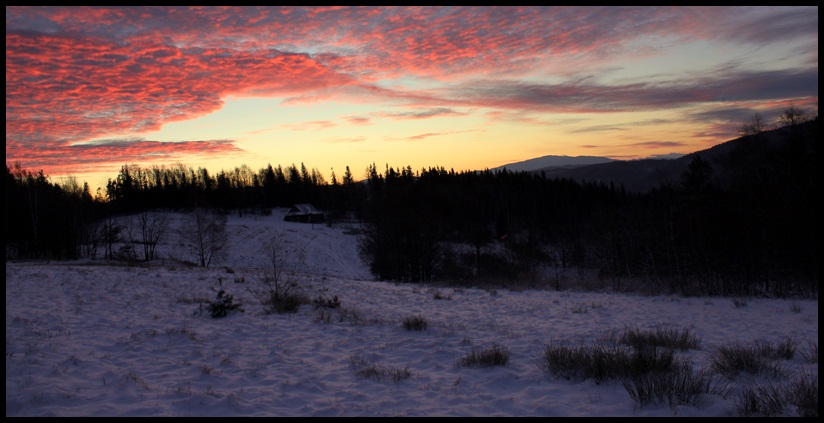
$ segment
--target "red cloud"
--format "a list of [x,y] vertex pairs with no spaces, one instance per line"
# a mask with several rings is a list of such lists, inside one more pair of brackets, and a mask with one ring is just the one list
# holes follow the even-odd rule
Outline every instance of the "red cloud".
[[[817,9],[693,8],[416,7],[289,8],[267,7],[112,7],[6,7],[6,155],[23,159],[47,148],[70,152],[76,142],[116,135],[133,135],[156,129],[168,122],[202,116],[220,108],[227,96],[279,96],[295,101],[341,96],[350,101],[387,100],[428,110],[461,106],[477,106],[516,111],[605,112],[628,109],[647,110],[688,103],[713,101],[719,93],[755,100],[754,91],[774,91],[756,99],[796,98],[800,89],[791,96],[777,94],[780,87],[815,83],[817,93],[817,49],[812,49],[814,71],[777,72],[772,75],[714,78],[719,84],[700,79],[657,86],[647,83],[608,86],[595,83],[539,83],[513,80],[516,76],[536,71],[538,75],[567,75],[624,57],[653,54],[663,44],[681,39],[724,39],[758,46],[769,41],[774,32],[758,31],[765,24],[784,30],[778,37],[807,37],[817,47]],[[459,84],[435,90],[403,89],[382,84],[384,78],[407,76]]]
[[7,146],[7,164],[18,162],[26,169],[43,170],[47,175],[59,170],[62,173],[82,173],[111,168],[112,164],[118,165],[126,163],[165,162],[179,161],[182,157],[203,156],[243,152],[230,140],[208,140],[173,142],[164,142],[144,140],[134,140],[130,141],[110,141],[87,144],[66,145],[60,142],[29,144],[12,143],[11,149]]

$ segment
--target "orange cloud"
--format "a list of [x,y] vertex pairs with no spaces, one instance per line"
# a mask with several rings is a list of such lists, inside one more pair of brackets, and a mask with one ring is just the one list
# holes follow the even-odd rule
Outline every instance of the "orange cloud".
[[[372,102],[412,108],[410,112],[383,116],[408,119],[461,114],[454,108],[477,107],[538,123],[545,122],[531,113],[607,113],[630,110],[655,110],[698,104],[774,102],[804,97],[817,106],[817,9],[644,7],[640,8],[492,7],[6,7],[6,155],[52,166],[52,158],[69,151],[90,156],[76,159],[97,163],[110,153],[112,162],[121,162],[127,152],[141,158],[141,151],[153,151],[159,156],[186,153],[186,145],[131,144],[90,147],[83,141],[124,135],[137,136],[171,122],[203,116],[221,108],[227,96],[263,96],[284,98],[284,104],[334,99],[352,102]],[[669,45],[698,40],[732,42],[731,49],[767,46],[771,42],[802,39],[808,48],[786,53],[805,56],[806,68],[704,72],[694,77],[674,76],[657,81],[606,82],[596,76],[597,70],[636,57],[651,57]],[[191,148],[227,152],[237,148],[233,143],[200,141]],[[395,82],[403,79],[434,81],[430,89]],[[367,124],[364,117],[351,122]]]

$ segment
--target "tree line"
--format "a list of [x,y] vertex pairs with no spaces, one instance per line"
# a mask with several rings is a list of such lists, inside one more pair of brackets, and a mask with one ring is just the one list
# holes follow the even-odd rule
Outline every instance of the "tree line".
[[[182,166],[142,168],[136,165],[124,165],[115,179],[109,181],[104,192],[92,197],[87,185],[51,183],[47,176],[7,166],[6,191],[7,257],[71,259],[90,256],[100,248],[105,258],[113,258],[112,244],[125,236],[113,220],[118,216],[145,216],[142,228],[162,227],[162,223],[148,221],[150,210],[211,211],[221,214],[269,213],[272,208],[310,202],[329,212],[331,223],[345,215],[362,222],[361,249],[378,279],[414,282],[475,283],[479,280],[523,280],[548,269],[559,287],[562,272],[597,278],[618,291],[642,284],[649,291],[709,295],[817,295],[817,117],[803,124],[792,124],[778,130],[779,143],[758,143],[762,131],[745,135],[751,139],[711,162],[696,154],[678,183],[664,185],[645,193],[630,193],[611,184],[583,183],[526,172],[496,171],[456,171],[438,167],[420,169],[368,166],[364,181],[355,182],[348,167],[340,181],[333,172],[330,182],[305,166],[267,167],[254,171],[246,165],[213,175],[206,170]],[[140,259],[153,259],[154,233],[137,242],[145,248]],[[199,263],[206,265],[213,251],[200,249]],[[192,220],[203,228],[221,223]]]

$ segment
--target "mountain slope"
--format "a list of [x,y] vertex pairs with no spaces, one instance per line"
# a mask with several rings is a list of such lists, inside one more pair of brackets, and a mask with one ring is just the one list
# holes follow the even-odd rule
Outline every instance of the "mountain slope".
[[[690,163],[696,155],[709,162],[719,174],[734,172],[730,167],[742,165],[741,161],[746,161],[750,166],[754,163],[775,160],[774,152],[795,133],[801,135],[801,139],[815,139],[813,134],[817,129],[817,119],[793,127],[786,127],[764,132],[756,136],[747,136],[734,139],[703,150],[691,153],[675,159],[612,160],[607,162],[570,167],[549,166],[528,171],[538,172],[549,178],[566,178],[581,182],[613,184],[617,187],[623,186],[628,192],[646,192],[663,184],[673,184],[678,183],[683,172],[687,170]],[[741,156],[737,160],[731,156]],[[534,159],[536,163],[541,159]]]

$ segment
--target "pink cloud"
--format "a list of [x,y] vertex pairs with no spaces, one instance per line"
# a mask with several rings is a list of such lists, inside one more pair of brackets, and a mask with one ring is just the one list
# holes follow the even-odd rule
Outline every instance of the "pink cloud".
[[[817,9],[643,7],[639,8],[495,7],[180,7],[6,7],[6,156],[38,158],[29,151],[65,151],[82,141],[117,135],[135,135],[158,129],[165,123],[202,116],[220,109],[226,96],[269,96],[287,99],[284,104],[335,99],[356,102],[380,101],[422,110],[385,116],[399,119],[454,115],[457,107],[484,107],[538,123],[528,112],[611,112],[621,110],[650,110],[716,101],[773,101],[777,98],[817,97],[817,48],[809,52],[811,68],[755,73],[740,72],[653,84],[645,81],[610,85],[584,79],[570,79],[568,75],[609,65],[620,59],[653,55],[665,44],[697,40],[728,40],[740,45],[759,46],[777,39],[807,37],[817,47]],[[408,77],[442,81],[440,89],[418,89],[384,85],[385,78]],[[533,73],[566,77],[566,81],[547,83],[515,79]]]
[[99,142],[92,144],[81,144],[69,145],[57,142],[45,142],[34,144],[25,144],[7,145],[6,162],[11,163],[20,162],[24,168],[42,170],[47,173],[82,173],[100,169],[110,169],[113,164],[119,165],[129,163],[166,162],[178,161],[186,157],[207,157],[219,154],[237,154],[243,152],[230,140],[203,140],[172,142],[164,142],[145,140],[113,140]]

